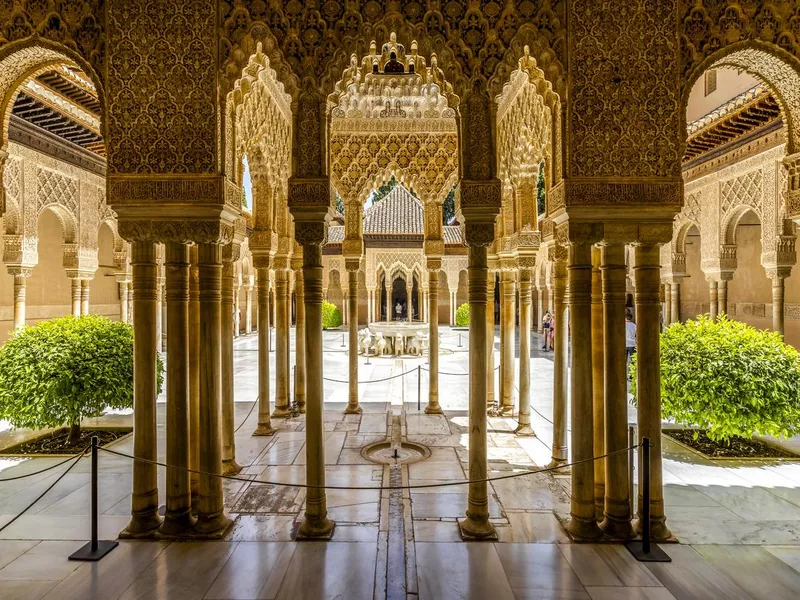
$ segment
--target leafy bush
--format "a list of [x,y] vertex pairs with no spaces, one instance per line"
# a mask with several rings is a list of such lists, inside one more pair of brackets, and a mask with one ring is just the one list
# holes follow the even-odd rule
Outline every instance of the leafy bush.
[[[133,331],[130,325],[93,315],[78,317],[68,316],[40,322],[34,326],[23,328],[0,348],[0,418],[7,419],[13,426],[37,429],[70,425],[70,442],[76,442],[79,437],[81,419],[98,416],[108,407],[118,409],[131,408],[133,404]],[[163,382],[163,363],[157,353],[158,390],[160,394]]]
[[[784,343],[780,334],[756,329],[743,323],[728,319],[723,315],[714,320],[704,316],[686,322],[673,324],[660,335],[662,416],[682,424],[697,426],[707,430],[708,437],[716,441],[728,441],[732,436],[751,437],[756,434],[788,437],[800,432],[800,354],[792,347]],[[636,356],[630,365],[635,387]]]
[[458,307],[456,313],[456,325],[462,327],[468,327],[470,323],[469,307],[469,303],[464,303]]
[[334,328],[341,326],[343,321],[341,312],[337,306],[327,301],[323,301],[322,310],[322,323],[323,329]]

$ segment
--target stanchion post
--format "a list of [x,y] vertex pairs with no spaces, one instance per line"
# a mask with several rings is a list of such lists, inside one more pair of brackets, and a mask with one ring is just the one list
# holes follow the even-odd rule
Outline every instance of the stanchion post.
[[421,411],[421,367],[422,366],[418,365],[417,370],[417,380],[418,402],[418,412]]
[[641,451],[642,459],[640,467],[642,475],[642,505],[640,515],[642,522],[642,539],[628,542],[626,546],[633,556],[640,562],[671,562],[671,558],[657,545],[651,543],[650,518],[650,461],[651,443],[648,437],[643,437],[641,443]]
[[118,545],[118,541],[98,540],[98,444],[98,436],[92,436],[91,441],[92,458],[91,473],[91,540],[67,558],[70,560],[83,561],[98,561],[101,559]]

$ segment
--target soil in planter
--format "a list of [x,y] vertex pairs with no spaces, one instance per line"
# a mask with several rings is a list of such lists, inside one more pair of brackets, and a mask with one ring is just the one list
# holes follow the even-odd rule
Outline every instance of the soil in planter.
[[715,441],[708,438],[705,430],[680,429],[664,429],[663,434],[673,438],[711,458],[800,458],[796,455],[784,450],[758,440],[740,437],[734,437],[727,441]]
[[76,454],[91,445],[91,438],[97,435],[100,447],[131,433],[132,429],[126,428],[109,430],[95,429],[81,429],[79,441],[74,444],[68,444],[69,428],[63,428],[4,450],[2,454]]

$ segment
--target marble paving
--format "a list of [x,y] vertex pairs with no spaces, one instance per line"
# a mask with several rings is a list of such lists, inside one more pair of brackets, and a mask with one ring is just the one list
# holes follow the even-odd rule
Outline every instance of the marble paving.
[[[303,417],[273,422],[279,431],[273,437],[250,437],[257,418],[251,410],[256,393],[256,337],[235,340],[237,455],[245,481],[225,481],[226,504],[235,524],[220,542],[124,542],[99,564],[70,563],[66,559],[89,535],[89,461],[84,460],[26,513],[0,533],[0,598],[426,598],[580,598],[595,599],[796,598],[800,587],[800,463],[709,461],[665,439],[664,478],[667,522],[681,543],[664,546],[673,563],[645,565],[636,561],[618,544],[572,544],[560,524],[569,512],[570,477],[543,473],[491,482],[489,511],[499,537],[498,543],[463,543],[456,522],[466,509],[468,429],[467,336],[443,327],[440,386],[445,416],[426,415],[417,409],[426,403],[428,377],[426,359],[360,358],[360,388],[363,415],[343,415],[348,385],[329,380],[347,377],[347,359],[341,333],[325,332],[325,447],[327,484],[359,488],[328,491],[328,515],[338,523],[331,543],[294,543],[291,531],[304,510],[305,491],[283,485],[305,481],[305,434]],[[535,342],[531,360],[535,438],[513,436],[514,418],[490,418],[488,458],[490,477],[524,472],[550,461],[553,354],[541,352]],[[63,468],[24,479],[1,481],[52,465],[59,459],[41,458],[24,460],[0,457],[0,528],[53,483]],[[130,506],[131,462],[120,457],[102,454],[100,482],[100,537],[114,539],[127,522]],[[394,468],[373,463],[362,456],[361,447],[386,438],[393,426],[392,413],[406,439],[428,445],[432,456],[421,462]],[[158,410],[159,460],[166,459],[163,397]],[[391,485],[454,485],[397,491],[379,489]],[[132,452],[131,439],[116,444],[120,452]],[[119,422],[132,419],[124,414],[104,417]],[[165,484],[163,471],[159,482],[162,504]],[[25,433],[4,431],[0,440]]]

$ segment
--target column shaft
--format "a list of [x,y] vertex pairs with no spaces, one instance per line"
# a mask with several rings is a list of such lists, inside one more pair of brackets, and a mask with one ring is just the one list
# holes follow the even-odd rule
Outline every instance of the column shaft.
[[625,334],[626,269],[623,243],[611,243],[601,247],[601,264],[604,314],[605,420],[605,453],[616,453],[605,459],[606,471],[604,520],[601,526],[611,537],[626,539],[632,537],[628,484],[628,463],[627,454],[624,450],[628,445],[627,420],[627,386]]
[[717,317],[718,313],[718,282],[712,279],[709,283],[709,287],[710,309],[709,314],[712,319]]
[[[189,271],[189,287],[188,324],[189,354],[188,362],[189,376],[190,432],[190,469],[199,470],[200,466],[200,361],[200,317],[199,284],[198,251],[197,245],[193,244],[189,249],[190,266]],[[197,504],[199,500],[199,474],[191,473],[190,480],[193,515],[197,515]]]
[[[199,243],[198,248],[200,328],[199,344],[200,350],[200,420],[199,424],[200,446],[200,470],[210,474],[222,474],[222,431],[221,422],[222,404],[221,393],[222,387],[220,378],[222,349],[221,328],[222,323],[221,300],[221,246],[213,243]],[[199,484],[198,518],[195,528],[199,533],[216,536],[225,531],[230,523],[224,512],[222,480],[217,476],[201,474]]]
[[221,314],[221,390],[222,412],[222,463],[223,473],[227,475],[238,474],[241,470],[241,466],[236,462],[234,432],[235,427],[234,418],[235,407],[234,403],[233,356],[234,300],[233,296],[234,270],[230,255],[224,258],[222,263],[221,294],[221,302],[220,306]]
[[[157,370],[155,348],[156,302],[156,286],[157,272],[155,244],[150,242],[132,242],[131,247],[131,259],[134,295],[134,428],[133,453],[137,458],[153,461],[157,460],[157,426],[156,422]],[[132,467],[133,473],[131,519],[121,537],[137,537],[149,535],[159,527],[161,521],[158,515],[158,490],[157,469],[155,465],[135,460]],[[73,279],[73,302],[75,289],[81,290],[79,280]]]
[[118,286],[119,288],[119,297],[120,307],[119,318],[120,322],[127,323],[128,321],[128,282],[119,282]]
[[[569,282],[569,311],[572,337],[579,342],[572,345],[572,367],[570,371],[572,392],[571,413],[571,432],[572,460],[577,463],[571,468],[571,517],[567,528],[573,536],[582,539],[595,539],[602,534],[597,525],[594,492],[594,463],[588,461],[594,456],[592,354],[592,310],[591,297],[592,279],[591,246],[587,243],[572,243],[569,248],[568,278]],[[556,332],[557,337],[565,332],[565,324],[561,324]]]
[[252,299],[252,287],[248,285],[245,289],[246,296],[245,307],[245,334],[249,336],[252,332],[252,310],[253,306]]
[[[602,456],[605,452],[605,407],[604,374],[604,314],[602,290],[602,279],[600,267],[600,248],[595,246],[592,250],[592,286],[591,290],[592,314],[591,334],[592,350],[593,423],[593,441],[594,456]],[[594,495],[597,521],[602,520],[604,509],[605,485],[605,464],[603,460],[594,460]]]
[[164,535],[180,535],[192,528],[190,474],[185,469],[190,467],[190,454],[191,436],[190,429],[189,354],[189,249],[186,243],[167,243],[165,249],[167,324],[167,388],[166,427],[167,463],[176,467],[166,471],[166,514],[160,530]]
[[[495,354],[494,350],[495,340],[495,321],[494,317],[495,291],[495,276],[494,272],[487,270],[486,291],[487,300],[485,313],[486,329],[485,341],[487,346],[486,350],[487,364],[486,375],[487,379],[486,386],[486,397],[487,407],[493,407],[495,399]],[[470,328],[472,325],[472,321],[470,321]]]
[[132,282],[128,282],[128,322],[131,323],[133,322],[133,287]]
[[515,273],[511,271],[503,271],[501,275],[502,296],[501,301],[501,393],[500,410],[501,414],[510,416],[513,412],[514,402],[515,340],[516,289]]
[[727,280],[721,279],[718,283],[717,296],[718,294],[718,315],[727,314],[728,310],[727,289]]
[[428,403],[425,409],[425,414],[443,414],[439,401],[439,332],[438,328],[439,280],[439,272],[441,265],[441,259],[428,259],[428,271],[429,277],[427,297],[428,301],[429,322],[429,396]]
[[544,305],[544,301],[545,289],[537,289],[537,300],[538,304],[537,309],[538,316],[536,323],[536,329],[539,334],[543,333],[543,322],[545,310]]
[[[345,410],[345,414],[360,414],[363,409],[359,406],[358,371],[358,324],[357,319],[352,319],[349,325],[348,346],[349,377],[348,400],[348,404]],[[347,271],[348,277],[350,312],[357,313],[358,291],[358,272],[357,265],[350,265]]]
[[288,290],[288,272],[283,269],[276,269],[275,273],[276,329],[276,356],[275,360],[276,378],[275,408],[271,417],[276,418],[288,418],[291,414],[289,408],[289,321],[289,312],[287,304]]
[[80,311],[81,315],[89,315],[90,297],[90,279],[81,279],[81,304]]
[[519,271],[519,300],[520,304],[519,319],[520,352],[519,373],[519,410],[518,425],[514,432],[519,436],[527,436],[534,435],[530,418],[530,347],[532,318],[531,273],[530,269],[524,268]]
[[258,330],[258,424],[253,435],[273,435],[274,431],[271,425],[270,412],[270,379],[269,340],[270,336],[269,321],[270,310],[269,305],[270,271],[269,267],[257,267],[257,299],[258,307],[257,314],[258,322],[257,326]]
[[296,317],[295,350],[295,397],[298,409],[300,413],[305,413],[306,401],[306,387],[307,375],[305,359],[305,323],[304,282],[302,269],[298,269],[295,273]]
[[78,317],[81,315],[81,280],[77,278],[71,278],[71,291],[72,313],[73,316]]
[[239,337],[241,327],[240,304],[240,288],[234,281],[233,294],[233,337]]
[[554,334],[554,368],[553,413],[553,435],[551,467],[566,464],[568,460],[567,433],[568,365],[568,338],[569,326],[567,316],[566,291],[567,277],[565,260],[557,260],[553,266],[553,293],[555,329]]
[[[661,428],[660,365],[660,323],[659,317],[660,301],[659,292],[660,252],[657,244],[635,246],[635,296],[637,320],[637,415],[639,438],[646,437],[650,440],[650,526],[652,538],[657,541],[666,541],[671,535],[665,521],[663,490]],[[639,469],[638,503],[640,520],[637,527],[641,533],[641,523],[643,500],[643,489],[642,470]]]
[[784,326],[784,278],[775,276],[772,280],[772,298],[773,320],[773,331],[777,332],[784,336]]
[[[162,278],[157,276],[156,293],[156,331],[154,343],[157,352],[162,352],[162,343],[163,335],[162,331],[163,323],[162,315],[163,297],[163,291]],[[160,271],[160,266],[157,270]]]
[[672,304],[671,300],[672,286],[668,283],[664,283],[664,295],[665,299],[664,306],[664,325],[669,326],[672,322]]
[[671,311],[672,323],[681,322],[680,307],[680,289],[681,285],[677,282],[673,282],[671,285]]
[[26,323],[26,285],[27,273],[19,273],[14,275],[14,329],[22,329]]

